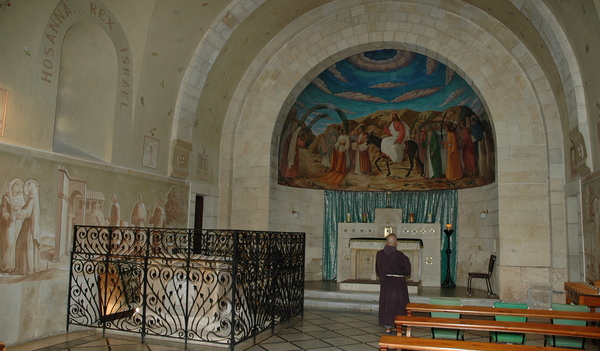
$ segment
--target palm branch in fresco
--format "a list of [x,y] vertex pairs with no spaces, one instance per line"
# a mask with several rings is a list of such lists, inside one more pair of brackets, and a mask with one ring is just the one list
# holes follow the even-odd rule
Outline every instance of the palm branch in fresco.
[[299,121],[299,125],[303,125],[308,117],[314,112],[318,110],[324,109],[328,109],[328,105],[326,104],[318,104],[308,109],[301,117]]
[[322,114],[319,114],[308,124],[306,128],[309,130],[313,127],[315,123],[319,121],[319,120],[324,118],[329,117],[329,114],[325,113],[320,113]]
[[[343,125],[347,135],[349,132],[349,126],[347,118],[344,112],[338,107],[332,104],[317,104],[309,109],[304,113],[300,119],[299,124],[303,125],[307,118],[315,111],[325,109],[330,110],[334,110],[338,114]],[[309,131],[317,121],[321,119],[330,116],[327,114],[320,114],[311,121],[307,127]]]

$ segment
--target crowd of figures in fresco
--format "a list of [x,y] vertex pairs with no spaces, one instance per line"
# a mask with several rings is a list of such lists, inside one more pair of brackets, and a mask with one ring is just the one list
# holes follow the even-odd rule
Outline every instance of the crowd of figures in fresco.
[[166,221],[166,211],[163,206],[161,197],[156,197],[153,209],[146,210],[146,206],[143,201],[143,195],[138,193],[138,200],[134,205],[131,211],[130,222],[121,217],[121,212],[120,205],[117,198],[117,195],[113,193],[111,196],[111,204],[108,216],[102,212],[102,202],[95,202],[94,208],[87,221],[87,225],[108,226],[122,226],[145,227],[149,226],[161,228],[165,227]]
[[[42,229],[39,192],[41,184],[35,179],[24,180],[18,176],[7,181],[7,190],[0,203],[0,275],[29,275],[48,268],[49,264],[60,260],[57,250],[55,238],[58,234]],[[128,212],[123,214],[116,193],[110,194],[110,207],[107,214],[103,213],[105,200],[102,192],[88,190],[82,194],[73,189],[68,197],[70,208],[64,210],[66,214],[56,213],[56,221],[66,221],[62,226],[66,228],[66,242],[71,243],[72,225],[167,228],[183,225],[186,219],[186,207],[177,188],[173,186],[166,196],[167,200],[164,204],[160,196],[155,197],[153,206],[147,208],[142,194],[138,193],[137,200]],[[67,253],[70,249],[70,244],[67,244]],[[54,227],[54,223],[46,226]]]
[[[309,178],[316,187],[330,188],[341,187],[351,175],[385,176],[392,181],[402,181],[413,174],[412,178],[456,181],[469,178],[480,185],[494,182],[494,148],[489,123],[484,122],[467,107],[457,106],[442,112],[420,112],[405,110],[379,111],[371,115],[353,120],[342,119],[340,124],[330,124],[324,132],[314,136],[309,124],[295,118],[289,119],[288,133],[282,137],[279,166],[280,184],[294,185],[294,178]],[[318,175],[313,166],[318,161]],[[300,157],[303,152],[307,155],[304,160]],[[447,187],[451,188],[452,184],[447,182]]]

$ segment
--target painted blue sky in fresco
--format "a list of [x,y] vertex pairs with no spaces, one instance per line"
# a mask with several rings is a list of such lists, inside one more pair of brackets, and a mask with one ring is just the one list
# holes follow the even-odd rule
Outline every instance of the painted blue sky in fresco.
[[[479,115],[484,112],[483,107],[475,92],[464,79],[441,63],[420,54],[405,51],[389,50],[380,50],[356,55],[338,62],[323,72],[305,88],[296,101],[299,118],[309,108],[319,103],[334,104],[343,110],[349,120],[365,116],[380,110],[403,109],[405,108],[420,112],[431,110],[442,111],[450,107],[462,105],[467,106]],[[307,123],[319,113],[328,113],[329,117],[318,121],[311,129],[315,135],[321,134],[330,123],[340,123],[340,118],[334,110],[320,110],[315,112],[307,119]]]

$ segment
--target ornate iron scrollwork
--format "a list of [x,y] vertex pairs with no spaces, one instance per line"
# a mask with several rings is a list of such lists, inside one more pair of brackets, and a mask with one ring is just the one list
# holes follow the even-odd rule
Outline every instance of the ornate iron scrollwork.
[[96,327],[162,337],[234,345],[280,323],[303,313],[305,233],[198,230],[162,228],[129,228],[77,226],[75,230],[71,266],[68,313],[68,325]]

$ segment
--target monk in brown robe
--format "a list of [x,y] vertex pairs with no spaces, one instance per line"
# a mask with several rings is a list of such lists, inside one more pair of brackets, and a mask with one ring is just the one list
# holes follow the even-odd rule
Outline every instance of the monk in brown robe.
[[410,303],[406,278],[410,276],[411,272],[411,266],[409,258],[403,253],[397,250],[397,239],[396,235],[392,233],[386,237],[386,246],[381,250],[377,252],[376,259],[376,271],[380,281],[379,316],[379,324],[386,328],[386,333],[390,334],[394,329],[396,315],[406,315],[406,304]]

